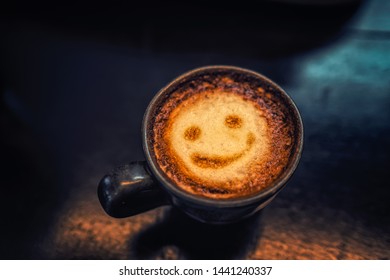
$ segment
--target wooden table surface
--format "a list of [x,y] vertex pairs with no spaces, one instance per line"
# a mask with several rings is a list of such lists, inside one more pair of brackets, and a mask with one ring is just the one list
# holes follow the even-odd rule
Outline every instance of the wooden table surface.
[[[256,259],[390,259],[390,251],[390,87],[390,1],[364,1],[351,11],[340,9],[340,14],[350,11],[350,16],[342,21],[324,39],[318,33],[330,31],[322,25],[293,33],[303,44],[296,44],[293,37],[284,43],[290,32],[281,32],[255,41],[260,47],[250,47],[246,41],[225,49],[216,43],[207,49],[208,40],[193,47],[182,47],[183,41],[165,41],[164,32],[155,33],[154,25],[148,25],[133,38],[122,40],[123,30],[112,37],[100,32],[104,24],[90,30],[84,23],[82,31],[65,21],[65,28],[62,21],[38,20],[22,17],[7,17],[0,22],[3,32],[1,78],[2,100],[0,112],[2,180],[0,187],[3,202],[0,208],[1,231],[0,236],[0,259]],[[259,214],[238,224],[223,226],[213,226],[197,223],[171,207],[163,207],[131,218],[117,219],[106,216],[98,201],[95,189],[101,177],[115,166],[133,160],[143,160],[140,130],[143,113],[149,101],[158,90],[181,73],[196,67],[214,64],[236,65],[263,73],[281,85],[295,101],[302,115],[305,131],[304,151],[299,167],[289,184],[271,204]],[[302,20],[297,25],[307,27],[311,24]],[[276,44],[274,49],[266,44]]]

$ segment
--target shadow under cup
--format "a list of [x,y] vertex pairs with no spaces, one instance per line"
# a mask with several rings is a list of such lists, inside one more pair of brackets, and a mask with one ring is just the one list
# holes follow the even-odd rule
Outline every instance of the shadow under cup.
[[[145,113],[142,128],[142,142],[147,162],[135,162],[115,168],[111,173],[103,177],[98,188],[98,195],[103,208],[112,217],[128,217],[160,206],[169,204],[175,206],[191,217],[202,222],[214,224],[225,224],[235,222],[250,216],[270,203],[277,194],[285,185],[297,167],[302,150],[303,142],[303,127],[300,115],[295,105],[289,96],[277,85],[267,78],[255,72],[240,68],[228,66],[210,66],[193,70],[182,75],[160,90],[150,103]],[[161,113],[161,109],[164,103],[171,98],[172,94],[192,81],[196,81],[205,77],[209,79],[222,76],[228,77],[239,83],[242,82],[262,88],[268,93],[272,94],[286,108],[284,112],[290,118],[293,128],[291,151],[287,164],[278,177],[267,187],[257,192],[247,196],[225,199],[218,199],[192,194],[177,186],[160,167],[154,149],[153,130],[156,118]]]

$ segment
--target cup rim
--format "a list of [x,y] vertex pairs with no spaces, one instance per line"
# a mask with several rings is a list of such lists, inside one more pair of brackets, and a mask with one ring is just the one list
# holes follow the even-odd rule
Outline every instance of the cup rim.
[[[295,171],[299,163],[303,148],[303,135],[304,135],[302,118],[297,107],[291,97],[277,84],[263,75],[254,71],[239,67],[226,65],[212,65],[193,69],[177,77],[161,89],[157,93],[150,102],[144,114],[142,125],[142,142],[143,148],[149,168],[152,173],[163,187],[170,194],[185,200],[190,203],[200,206],[216,208],[227,208],[245,206],[252,204],[274,195],[284,187]],[[211,71],[232,71],[250,75],[260,79],[271,85],[272,87],[277,89],[284,97],[289,108],[294,112],[298,138],[294,153],[290,160],[289,167],[274,183],[273,185],[264,189],[253,195],[236,198],[226,199],[216,199],[204,197],[187,192],[178,187],[165,176],[163,172],[159,170],[158,165],[153,154],[153,148],[149,147],[148,136],[148,129],[150,125],[151,114],[155,104],[168,90],[187,78],[200,73],[205,73]]]

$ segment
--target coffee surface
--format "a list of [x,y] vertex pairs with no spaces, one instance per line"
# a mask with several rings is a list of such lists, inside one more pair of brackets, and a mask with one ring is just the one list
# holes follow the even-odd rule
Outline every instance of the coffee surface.
[[279,95],[269,85],[249,80],[241,75],[232,75],[228,73],[198,76],[193,79],[183,82],[180,86],[167,93],[154,117],[154,125],[151,133],[152,145],[156,160],[160,168],[174,184],[185,191],[198,195],[216,199],[227,199],[252,195],[264,189],[280,176],[288,163],[294,142],[293,137],[294,127],[287,108],[281,100]]

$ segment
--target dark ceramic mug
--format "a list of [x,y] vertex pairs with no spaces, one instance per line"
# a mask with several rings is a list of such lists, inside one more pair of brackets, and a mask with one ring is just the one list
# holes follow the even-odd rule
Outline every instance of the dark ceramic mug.
[[[225,224],[238,221],[251,215],[268,205],[285,185],[297,167],[302,150],[303,142],[303,127],[300,115],[294,103],[284,90],[267,78],[253,71],[231,66],[209,66],[190,71],[177,78],[160,90],[150,103],[145,113],[142,126],[142,139],[143,147],[147,162],[133,162],[116,168],[110,173],[102,178],[98,187],[98,197],[105,211],[111,216],[121,218],[135,215],[163,205],[172,205],[178,208],[191,217],[202,222],[216,224]],[[153,126],[153,117],[158,111],[158,106],[163,99],[178,88],[183,82],[199,75],[210,74],[220,72],[235,73],[258,80],[264,85],[272,89],[274,93],[278,94],[289,110],[295,125],[294,144],[292,154],[286,168],[279,178],[269,187],[251,196],[224,200],[213,199],[194,195],[184,191],[171,182],[159,167],[148,138],[148,132]]]

